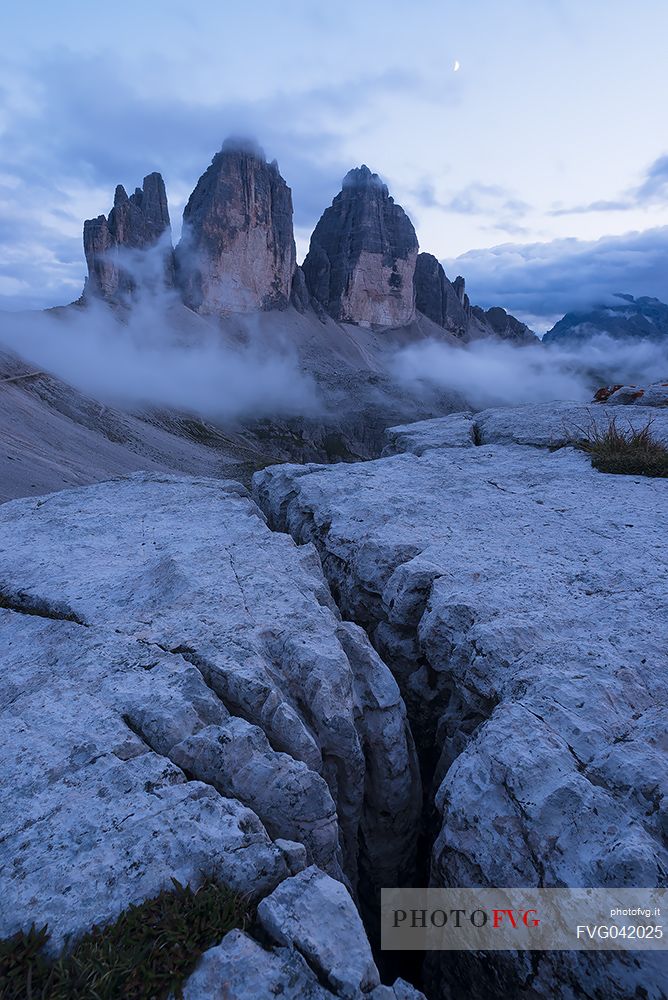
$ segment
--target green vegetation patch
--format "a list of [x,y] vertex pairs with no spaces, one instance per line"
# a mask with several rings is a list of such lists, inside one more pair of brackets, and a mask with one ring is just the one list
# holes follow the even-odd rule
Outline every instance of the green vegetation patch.
[[195,891],[172,880],[175,887],[137,905],[132,905],[112,924],[102,927],[95,926],[69,950],[65,949],[58,958],[45,955],[44,948],[49,938],[47,927],[22,931],[0,942],[0,996],[4,1000],[160,1000],[172,994],[181,997],[181,985],[194,968],[202,953],[219,942],[228,931],[245,926],[250,914],[247,902],[214,881],[208,881]]
[[652,434],[652,419],[642,427],[637,429],[630,425],[626,428],[619,427],[616,417],[612,417],[607,426],[600,429],[593,423],[589,428],[579,432],[579,436],[574,440],[574,444],[590,455],[593,466],[601,472],[616,474],[637,475],[655,477],[668,477],[668,448]]

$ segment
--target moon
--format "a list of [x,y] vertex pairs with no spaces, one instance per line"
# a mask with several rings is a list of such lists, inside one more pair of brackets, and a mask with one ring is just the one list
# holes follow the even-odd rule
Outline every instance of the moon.
[[455,60],[454,62],[453,69],[454,72],[458,72],[460,69],[460,64],[459,60]]

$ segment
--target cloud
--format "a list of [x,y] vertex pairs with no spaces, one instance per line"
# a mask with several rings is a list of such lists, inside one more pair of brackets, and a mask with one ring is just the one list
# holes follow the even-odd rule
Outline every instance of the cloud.
[[548,214],[552,216],[557,216],[615,211],[624,211],[668,202],[668,155],[663,155],[655,160],[646,171],[644,180],[640,184],[629,189],[618,198],[610,200],[597,200],[589,203],[572,206],[556,206]]
[[429,180],[425,179],[410,192],[417,205],[422,207],[460,215],[485,218],[486,222],[484,228],[504,232],[516,236],[524,235],[528,230],[518,220],[523,219],[531,210],[531,205],[502,186],[473,182],[443,198],[438,196],[434,186]]
[[98,400],[123,407],[169,407],[214,419],[230,419],[247,416],[305,415],[318,413],[321,405],[314,381],[301,370],[295,350],[273,337],[271,345],[263,338],[256,316],[235,318],[236,337],[225,341],[222,329],[201,319],[184,334],[183,313],[168,293],[144,294],[123,322],[103,303],[94,303],[86,308],[37,313],[0,314],[0,342],[41,369],[48,370]]
[[499,304],[540,332],[550,327],[566,312],[590,307],[611,300],[616,293],[629,293],[635,296],[651,295],[668,301],[668,226],[644,231],[605,237],[597,241],[583,241],[572,238],[529,244],[508,243],[487,249],[473,250],[451,261],[442,261],[447,273],[464,275],[471,301],[486,307]]
[[668,198],[668,155],[663,155],[653,162],[648,170],[644,181],[636,191],[636,200],[641,203],[651,203],[657,201],[665,202]]
[[668,372],[668,345],[617,341],[603,335],[576,347],[567,348],[539,344],[521,347],[498,341],[482,340],[463,346],[451,346],[432,341],[412,345],[399,351],[394,360],[395,375],[412,392],[425,384],[460,394],[475,410],[493,406],[557,400],[589,401],[596,387],[614,382],[642,384],[657,380]]

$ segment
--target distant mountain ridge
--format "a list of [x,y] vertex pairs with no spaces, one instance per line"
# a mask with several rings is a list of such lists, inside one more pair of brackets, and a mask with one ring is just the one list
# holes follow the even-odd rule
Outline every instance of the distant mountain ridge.
[[645,296],[636,298],[628,294],[619,293],[616,297],[621,300],[619,304],[611,305],[598,305],[589,310],[568,312],[543,338],[543,343],[581,342],[601,334],[606,334],[615,339],[629,339],[660,340],[668,336],[668,306],[657,298]]

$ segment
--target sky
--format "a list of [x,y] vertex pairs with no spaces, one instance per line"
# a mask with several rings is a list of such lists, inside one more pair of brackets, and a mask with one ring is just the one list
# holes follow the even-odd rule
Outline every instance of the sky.
[[640,0],[631,10],[625,0],[344,0],[331,5],[302,0],[239,2],[158,0],[93,4],[85,0],[26,0],[4,11],[0,84],[0,309],[42,308],[76,299],[83,284],[82,219],[109,212],[116,183],[132,190],[149,171],[160,170],[166,181],[174,234],[178,237],[182,209],[197,180],[228,134],[251,136],[276,160],[293,193],[298,259],[303,259],[314,224],[334,197],[347,170],[364,162],[382,176],[414,222],[421,247],[441,258],[450,277],[463,273],[473,302],[502,305],[543,331],[570,308],[583,308],[619,292],[668,298],[668,129],[666,123],[668,4],[663,0]]

